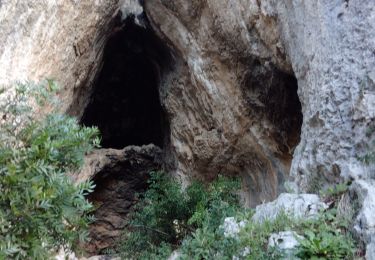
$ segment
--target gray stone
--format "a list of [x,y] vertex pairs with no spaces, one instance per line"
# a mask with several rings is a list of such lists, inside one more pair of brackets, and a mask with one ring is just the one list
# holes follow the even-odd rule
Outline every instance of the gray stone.
[[351,191],[354,192],[357,196],[358,201],[357,202],[360,209],[355,221],[354,229],[363,242],[367,244],[366,250],[367,252],[366,254],[367,259],[375,259],[370,257],[374,256],[375,232],[375,180],[358,180],[353,183],[351,187]]
[[169,256],[168,260],[178,260],[180,258],[181,254],[178,250],[174,250],[176,251],[173,251],[171,255]]
[[[251,206],[274,199],[280,191],[279,186],[288,176],[290,159],[278,160],[293,155],[290,173],[301,191],[318,192],[316,182],[330,183],[345,178],[367,176],[369,172],[363,164],[357,160],[357,155],[365,153],[370,139],[366,134],[374,116],[375,102],[373,72],[375,61],[373,54],[375,47],[375,8],[373,0],[331,1],[268,0],[262,1],[249,0],[245,1],[189,1],[181,0],[171,1],[151,0],[145,2],[145,9],[153,25],[162,37],[170,41],[177,54],[175,69],[166,79],[161,89],[164,103],[171,117],[171,132],[172,152],[178,160],[175,170],[176,174],[211,178],[219,172],[240,173],[244,178],[244,187],[248,193],[248,202]],[[266,115],[271,106],[259,97],[266,96],[265,100],[282,88],[283,83],[279,81],[269,94],[265,94],[271,78],[265,75],[278,75],[278,70],[295,75],[298,81],[298,95],[302,105],[303,121],[299,144],[296,149],[291,138],[299,132],[285,131]],[[254,66],[254,59],[259,61],[260,66]],[[274,116],[281,110],[275,109]],[[245,82],[251,82],[248,89]]]
[[314,194],[295,194],[283,193],[274,201],[256,206],[256,211],[252,219],[254,221],[262,222],[266,220],[274,220],[279,214],[284,213],[291,217],[298,218],[310,218],[316,216],[320,210],[325,208],[328,206],[322,202],[318,196]]
[[268,246],[271,247],[277,247],[282,250],[290,250],[296,248],[299,244],[298,240],[295,238],[298,237],[299,239],[303,239],[303,237],[292,231],[282,231],[284,232],[274,233],[270,235],[268,242]]
[[354,230],[359,238],[365,243],[366,247],[366,259],[370,260],[375,259],[375,180],[371,179],[365,180],[358,180],[354,181],[350,188],[350,191],[352,195],[352,202],[354,209],[358,208],[359,211],[355,219]]
[[234,256],[233,255],[232,260],[239,260],[244,258],[250,254],[251,252],[251,251],[250,247],[245,247],[240,254],[240,256]]
[[375,259],[375,241],[372,242],[367,244],[366,249],[366,254],[365,256],[366,260],[371,260]]
[[299,244],[298,240],[295,238],[302,239],[304,238],[296,233],[297,232],[291,231],[285,231],[283,232],[282,232],[271,234],[270,239],[269,237],[268,247],[275,247],[279,250],[282,251],[283,255],[282,259],[285,260],[294,260],[301,259],[296,256],[296,248]]
[[226,237],[230,237],[233,238],[237,236],[241,230],[242,229],[245,227],[246,223],[247,222],[243,221],[237,222],[235,218],[233,217],[228,217],[226,218],[225,218],[224,222],[220,227],[223,229],[225,238]]

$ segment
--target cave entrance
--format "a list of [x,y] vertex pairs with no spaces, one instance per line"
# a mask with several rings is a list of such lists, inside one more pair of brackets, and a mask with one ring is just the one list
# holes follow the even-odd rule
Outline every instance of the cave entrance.
[[139,17],[130,17],[122,22],[120,13],[105,47],[103,55],[102,66],[95,78],[88,103],[81,118],[81,124],[88,126],[97,126],[100,131],[102,148],[114,148],[98,150],[91,156],[96,163],[102,157],[106,159],[95,168],[95,173],[92,179],[96,186],[95,191],[87,198],[97,207],[94,213],[96,220],[90,227],[90,233],[91,241],[85,245],[86,251],[91,255],[101,254],[108,248],[114,247],[120,237],[122,230],[126,228],[126,221],[134,206],[137,202],[137,193],[142,193],[147,189],[149,172],[160,170],[163,155],[161,149],[168,140],[169,125],[160,101],[159,88],[163,75],[169,71],[173,65],[172,52],[150,27],[144,14]]
[[165,119],[160,101],[158,88],[163,68],[167,61],[169,52],[152,30],[147,27],[140,26],[135,21],[134,16],[116,26],[105,48],[102,68],[94,84],[91,99],[84,112],[81,123],[87,126],[97,126],[101,133],[103,148],[111,148],[120,149],[130,145],[143,145],[152,143],[162,148],[164,141],[164,131]]
[[298,93],[298,82],[294,75],[282,71],[271,64],[266,65],[258,60],[252,60],[249,66],[252,68],[249,73],[245,78],[244,85],[245,89],[244,93],[248,104],[254,112],[255,116],[260,121],[268,122],[268,138],[273,149],[273,153],[289,168],[292,160],[295,147],[299,144],[303,119],[302,108]]

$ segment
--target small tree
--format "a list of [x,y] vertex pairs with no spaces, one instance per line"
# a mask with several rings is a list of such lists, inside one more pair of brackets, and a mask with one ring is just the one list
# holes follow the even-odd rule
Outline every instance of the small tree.
[[[85,182],[77,185],[72,182],[67,173],[77,170],[83,163],[84,154],[99,144],[97,128],[88,128],[79,126],[76,120],[67,116],[56,113],[56,102],[52,97],[52,93],[56,91],[56,86],[53,81],[48,81],[43,85],[20,84],[10,95],[1,90],[0,97],[0,259],[44,259],[50,257],[53,251],[63,246],[73,248],[78,240],[85,241],[88,233],[86,229],[92,218],[88,214],[92,209],[92,205],[85,199],[85,195],[93,191],[94,186],[92,182]],[[48,108],[53,111],[47,115],[41,116],[38,112],[41,107]]]

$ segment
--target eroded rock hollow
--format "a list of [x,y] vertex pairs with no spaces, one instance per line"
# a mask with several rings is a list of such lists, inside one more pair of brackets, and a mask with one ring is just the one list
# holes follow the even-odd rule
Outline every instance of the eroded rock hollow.
[[147,189],[148,185],[147,181],[150,172],[160,170],[162,166],[162,151],[156,146],[151,144],[143,146],[129,146],[121,150],[111,149],[101,149],[94,152],[87,157],[82,171],[79,177],[79,181],[92,179],[96,185],[95,191],[88,198],[94,205],[96,209],[94,213],[96,220],[90,227],[90,242],[84,245],[85,251],[89,254],[93,255],[103,253],[105,249],[114,248],[119,240],[123,231],[127,228],[127,221],[129,216],[138,200],[138,195],[143,193]]
[[85,166],[80,174],[81,178],[92,179],[96,185],[95,191],[88,198],[97,208],[94,213],[96,220],[90,227],[91,241],[84,246],[87,253],[94,255],[102,253],[107,249],[115,247],[116,243],[127,226],[127,220],[137,201],[137,196],[147,190],[149,173],[162,169],[162,152],[161,148],[167,146],[169,138],[168,133],[169,125],[160,101],[159,88],[162,77],[171,67],[171,53],[164,43],[158,38],[148,24],[146,18],[141,15],[138,17],[132,16],[122,20],[120,11],[117,17],[104,49],[102,64],[94,77],[91,93],[81,119],[82,124],[88,126],[97,126],[101,134],[101,144],[102,148],[87,157]]
[[135,24],[134,17],[130,17],[123,22],[119,21],[109,37],[104,53],[103,65],[95,79],[90,101],[86,108],[81,121],[86,126],[98,126],[101,133],[103,147],[120,149],[130,145],[142,145],[152,143],[159,146],[163,146],[165,136],[163,134],[167,126],[163,111],[160,102],[158,89],[164,62],[168,59],[165,47],[149,28]]

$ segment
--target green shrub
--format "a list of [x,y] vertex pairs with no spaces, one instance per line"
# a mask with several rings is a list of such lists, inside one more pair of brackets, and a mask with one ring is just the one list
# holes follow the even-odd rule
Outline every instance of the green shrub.
[[356,245],[354,240],[348,229],[349,223],[344,219],[337,217],[337,210],[334,208],[320,214],[318,218],[316,219],[306,221],[302,221],[299,226],[300,232],[304,239],[298,239],[300,243],[296,255],[304,259],[354,259],[356,249]]
[[320,191],[320,196],[324,197],[326,199],[336,199],[340,196],[344,194],[348,191],[350,184],[350,182],[344,182],[342,183],[334,184],[325,189]]
[[206,188],[202,183],[195,182],[184,191],[179,183],[161,172],[151,173],[150,185],[131,220],[130,225],[132,232],[126,232],[119,248],[120,253],[124,258],[143,259],[166,259],[174,249],[180,245],[184,238],[193,232],[198,228],[205,226],[212,230],[216,230],[226,216],[230,216],[236,212],[239,207],[238,199],[234,192],[239,186],[237,180],[220,177]]
[[[78,169],[82,165],[84,154],[99,143],[97,129],[80,127],[75,119],[56,113],[55,102],[52,97],[52,93],[56,90],[56,85],[49,80],[46,84],[34,86],[30,84],[18,86],[13,94],[4,97],[5,93],[1,97],[3,102],[0,108],[0,214],[0,259],[46,259],[56,250],[61,247],[74,247],[78,240],[84,241],[87,236],[86,226],[93,219],[87,214],[92,209],[92,205],[85,199],[85,195],[93,191],[94,186],[90,181],[75,186],[67,174]],[[42,116],[38,111],[41,106],[51,109],[52,113]]]
[[[327,191],[327,196],[332,202],[331,209],[322,211],[317,218],[309,219],[294,219],[283,213],[278,215],[275,220],[267,220],[261,223],[251,221],[254,211],[240,207],[237,196],[234,192],[238,187],[238,182],[221,177],[210,185],[206,187],[199,183],[193,183],[184,192],[178,183],[161,173],[152,173],[150,181],[150,186],[138,208],[131,223],[133,230],[124,236],[124,240],[119,250],[122,257],[136,259],[167,259],[173,250],[178,249],[180,253],[179,259],[185,260],[192,259],[233,259],[234,255],[238,259],[281,259],[294,256],[303,259],[353,259],[356,249],[356,245],[348,229],[349,221],[337,214],[338,199],[346,190],[346,185],[340,185]],[[275,247],[268,247],[268,241],[271,234],[291,230],[304,237],[299,246],[292,252],[284,252]],[[234,217],[238,222],[245,221],[245,225],[236,237],[225,237],[222,225],[225,217]]]
[[233,259],[234,256],[239,259],[279,259],[284,255],[275,248],[267,248],[268,240],[269,237],[272,233],[282,231],[293,225],[293,221],[285,215],[281,214],[273,221],[266,221],[262,223],[258,223],[250,221],[253,214],[253,210],[248,210],[243,208],[237,212],[236,217],[237,221],[245,221],[246,225],[245,226],[236,237],[225,237],[223,229],[219,227],[214,229],[210,229],[205,225],[194,232],[191,237],[187,238],[183,243],[181,249],[181,259]]
[[225,237],[223,231],[219,228],[212,229],[207,224],[202,227],[197,229],[192,235],[188,237],[184,240],[180,249],[180,259],[184,260],[185,259],[232,259],[234,255],[238,255],[242,248],[239,242],[236,238],[230,237]]
[[[356,251],[356,245],[348,229],[348,223],[337,217],[334,209],[323,212],[315,219],[293,219],[284,214],[280,214],[275,220],[258,223],[251,221],[252,211],[247,211],[243,209],[237,216],[238,221],[247,220],[246,224],[236,238],[225,237],[223,231],[219,228],[212,230],[204,226],[196,230],[192,235],[184,241],[180,249],[181,253],[180,259],[233,259],[233,255],[240,259],[266,260],[273,259],[284,259],[287,255],[282,251],[275,247],[268,247],[268,242],[270,235],[281,231],[292,230],[303,236],[303,240],[298,238],[300,244],[292,254],[301,259],[354,259],[354,255]],[[246,248],[249,249],[247,254],[243,254]],[[245,212],[244,217],[239,216]]]
[[[294,230],[305,238],[295,252],[296,256],[306,259],[314,258],[336,259],[340,257],[352,257],[355,250],[355,244],[348,230],[349,223],[338,217],[335,208],[322,212],[317,219],[293,219],[285,214],[279,214],[275,220],[259,223],[250,221],[254,211],[239,207],[238,197],[234,192],[238,187],[238,181],[220,177],[207,187],[196,182],[191,185],[184,191],[178,183],[163,173],[152,173],[149,187],[137,209],[130,224],[132,232],[125,233],[124,238],[119,250],[122,257],[136,259],[167,259],[174,249],[178,249],[180,253],[179,259],[233,259],[233,255],[240,259],[280,259],[285,257],[284,253],[276,248],[268,248],[268,240],[271,234],[287,230]],[[221,226],[225,217],[234,216],[239,221],[244,220],[246,224],[237,237],[226,237]],[[329,191],[330,198],[345,191],[344,187],[339,186]],[[245,248],[251,249],[244,255]]]

